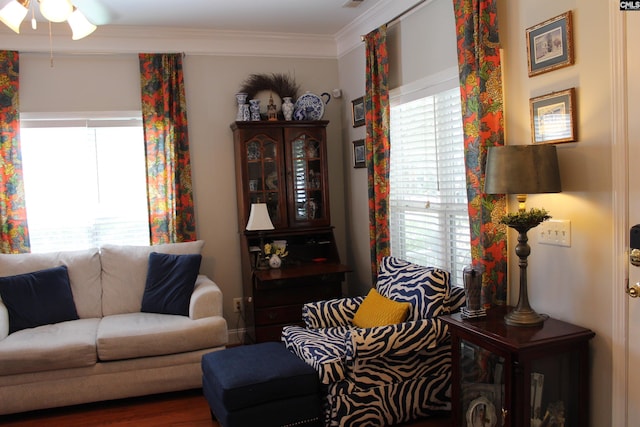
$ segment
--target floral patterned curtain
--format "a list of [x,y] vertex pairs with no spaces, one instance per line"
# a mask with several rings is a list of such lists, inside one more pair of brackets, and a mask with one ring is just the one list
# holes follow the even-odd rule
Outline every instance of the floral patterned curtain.
[[502,85],[497,16],[497,0],[453,0],[456,25],[464,135],[465,156],[473,264],[484,268],[483,289],[485,300],[498,304],[506,304],[507,284],[506,271],[507,265],[506,226],[498,223],[500,219],[506,212],[506,199],[504,195],[489,195],[483,193],[487,147],[504,145]]
[[141,90],[142,110],[146,150],[148,200],[151,243],[154,244],[196,240],[194,207],[193,203],[185,92],[182,65],[182,54],[139,54],[141,81]]
[[19,117],[18,99],[19,79],[19,53],[15,51],[0,51],[0,253],[20,253],[29,252],[30,247],[25,202],[19,132],[20,128]]
[[365,36],[366,50],[366,84],[365,103],[366,143],[368,179],[369,219],[371,266],[374,283],[377,276],[378,268],[382,257],[390,255],[390,237],[388,195],[389,189],[389,159],[390,155],[389,122],[390,117],[388,80],[389,68],[386,41],[386,24]]

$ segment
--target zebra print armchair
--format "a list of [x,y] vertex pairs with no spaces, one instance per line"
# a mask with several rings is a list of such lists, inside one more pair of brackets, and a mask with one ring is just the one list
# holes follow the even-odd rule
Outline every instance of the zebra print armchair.
[[448,329],[437,316],[458,310],[464,303],[464,293],[461,287],[450,287],[449,272],[435,268],[419,266],[393,257],[387,257],[382,260],[376,286],[378,293],[397,301],[410,302],[412,307],[405,323],[368,328],[356,328],[351,322],[364,297],[353,297],[308,303],[303,308],[304,326],[288,326],[283,329],[282,340],[291,351],[316,369],[323,387],[326,426],[389,426],[445,410],[450,410],[451,353]]

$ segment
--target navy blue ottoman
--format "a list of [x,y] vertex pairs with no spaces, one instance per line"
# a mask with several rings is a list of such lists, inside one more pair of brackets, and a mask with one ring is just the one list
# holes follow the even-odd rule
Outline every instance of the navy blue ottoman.
[[320,425],[320,415],[319,380],[314,369],[290,352],[282,343],[269,342],[259,344],[235,347],[207,354],[202,357],[203,393],[209,404],[212,414],[223,427],[284,426]]

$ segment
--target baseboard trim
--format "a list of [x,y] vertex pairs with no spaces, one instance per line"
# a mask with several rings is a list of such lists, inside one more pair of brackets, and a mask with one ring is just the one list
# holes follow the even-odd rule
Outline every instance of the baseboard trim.
[[246,329],[244,328],[239,328],[235,329],[229,329],[228,332],[228,346],[240,345],[244,343],[244,337],[246,333]]

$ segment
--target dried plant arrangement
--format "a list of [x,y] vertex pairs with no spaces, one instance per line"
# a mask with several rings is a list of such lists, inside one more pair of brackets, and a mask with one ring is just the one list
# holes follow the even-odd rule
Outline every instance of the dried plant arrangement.
[[298,99],[299,86],[292,77],[286,74],[278,73],[274,73],[270,74],[251,74],[244,82],[240,90],[240,91],[248,94],[247,99],[253,99],[260,91],[271,91],[278,95],[282,99],[285,97],[290,97],[294,100]]

